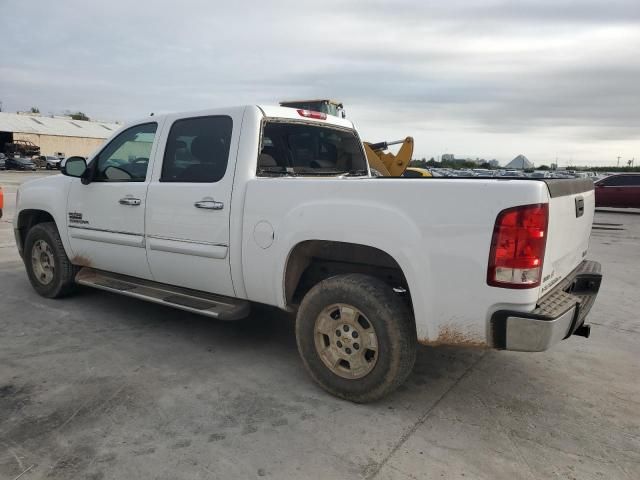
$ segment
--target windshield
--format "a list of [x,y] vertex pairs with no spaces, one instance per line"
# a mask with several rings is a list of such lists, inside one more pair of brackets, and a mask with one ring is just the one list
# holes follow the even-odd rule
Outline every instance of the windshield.
[[280,173],[302,175],[331,175],[347,173],[358,175],[367,175],[367,164],[361,142],[353,130],[322,126],[304,123],[289,123],[273,121],[264,122],[261,148],[258,163],[258,175]]

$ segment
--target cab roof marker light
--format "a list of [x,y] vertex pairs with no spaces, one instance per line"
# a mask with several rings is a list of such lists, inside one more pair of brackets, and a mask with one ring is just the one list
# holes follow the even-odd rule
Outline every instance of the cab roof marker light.
[[310,111],[312,110],[297,109],[298,114],[303,117],[308,118],[324,120],[326,120],[327,116],[327,114],[322,112]]

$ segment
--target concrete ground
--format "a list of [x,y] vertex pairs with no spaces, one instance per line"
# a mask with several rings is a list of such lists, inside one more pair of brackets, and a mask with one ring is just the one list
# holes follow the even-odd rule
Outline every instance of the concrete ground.
[[640,479],[640,322],[638,318],[640,215],[597,212],[589,257],[602,262],[605,277],[600,296],[588,319],[593,326],[591,339],[572,337],[548,352],[538,354],[420,347],[414,372],[400,391],[373,405],[355,405],[327,395],[310,380],[298,359],[291,319],[277,311],[257,307],[249,320],[225,323],[87,288],[67,300],[44,300],[31,289],[14,247],[9,225],[15,193],[14,184],[27,177],[17,173],[0,173],[0,185],[4,185],[7,213],[0,226],[0,479],[228,479],[232,478],[317,479],[549,479]]

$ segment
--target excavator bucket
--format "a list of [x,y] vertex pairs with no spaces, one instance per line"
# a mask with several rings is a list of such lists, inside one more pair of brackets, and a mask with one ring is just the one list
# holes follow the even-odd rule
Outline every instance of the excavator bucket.
[[[403,140],[389,142],[369,143],[364,141],[365,152],[370,166],[384,176],[398,177],[402,175],[408,166],[412,158],[414,142],[413,137],[407,137]],[[400,149],[395,155],[387,150],[390,145],[395,145],[401,144]]]

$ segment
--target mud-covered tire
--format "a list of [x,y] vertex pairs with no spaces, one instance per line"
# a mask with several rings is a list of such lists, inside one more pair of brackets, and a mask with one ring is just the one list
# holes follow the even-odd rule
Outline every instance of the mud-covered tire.
[[[392,288],[377,278],[360,274],[349,274],[332,277],[317,284],[306,294],[297,313],[296,324],[296,336],[299,353],[308,372],[319,385],[331,394],[358,403],[371,402],[391,393],[406,380],[415,362],[417,340],[414,320],[408,307]],[[336,305],[345,305],[356,309],[361,316],[373,327],[377,345],[376,362],[366,374],[358,378],[347,378],[336,369],[332,370],[321,357],[323,346],[330,345],[331,335],[323,335],[317,321]],[[332,316],[340,323],[341,312]],[[349,338],[350,345],[355,348],[354,339]],[[336,336],[341,327],[337,325]]]
[[[64,249],[59,233],[54,223],[49,222],[37,224],[27,232],[23,254],[28,277],[31,284],[39,295],[49,298],[58,298],[72,293],[76,286],[74,279],[78,269],[69,260]],[[46,256],[51,258],[53,267],[49,281],[45,281],[49,273],[38,275],[35,270],[39,267],[34,265],[33,254],[44,246]]]

